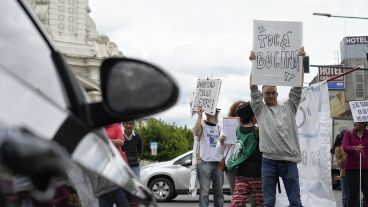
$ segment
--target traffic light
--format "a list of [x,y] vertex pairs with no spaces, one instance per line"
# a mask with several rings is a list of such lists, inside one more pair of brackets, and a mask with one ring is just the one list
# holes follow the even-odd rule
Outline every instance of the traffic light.
[[[303,60],[303,63],[304,73],[309,73],[309,56],[305,56]],[[367,57],[368,59],[368,55],[367,53]]]

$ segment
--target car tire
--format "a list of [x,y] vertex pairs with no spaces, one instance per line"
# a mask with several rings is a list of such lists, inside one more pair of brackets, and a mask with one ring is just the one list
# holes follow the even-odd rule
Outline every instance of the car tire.
[[160,178],[156,178],[149,184],[149,188],[152,192],[153,196],[155,197],[156,201],[160,202],[164,202],[172,200],[174,198],[175,192],[174,186],[172,182],[169,179],[161,177]]
[[175,199],[178,195],[175,193],[171,199],[171,200]]

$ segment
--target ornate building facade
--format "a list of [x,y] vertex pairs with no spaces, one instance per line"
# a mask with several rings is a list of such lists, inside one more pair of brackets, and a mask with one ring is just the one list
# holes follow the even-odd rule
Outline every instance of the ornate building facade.
[[108,36],[101,34],[97,32],[95,23],[89,15],[91,11],[89,7],[89,0],[28,0],[32,8],[48,32],[56,47],[64,56],[68,64],[72,69],[77,78],[83,85],[92,100],[100,100],[99,73],[99,68],[103,59],[114,56],[123,56],[122,52],[118,49],[117,45],[109,40]]

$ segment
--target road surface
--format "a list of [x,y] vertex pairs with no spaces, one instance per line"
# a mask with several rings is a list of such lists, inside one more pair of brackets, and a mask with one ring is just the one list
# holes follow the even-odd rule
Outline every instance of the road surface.
[[[171,202],[159,203],[158,204],[159,207],[189,207],[198,206],[198,197],[197,195],[194,199],[192,196],[188,195],[179,195],[172,201]],[[342,207],[341,202],[341,191],[339,190],[334,190],[335,198],[337,202],[335,203],[337,203],[336,207]],[[224,207],[228,207],[230,204],[230,202],[231,196],[225,195],[225,202]],[[210,196],[210,200],[212,200],[212,196]],[[213,206],[211,202],[209,206]],[[247,207],[249,206],[251,205],[247,205]],[[318,205],[315,206],[318,207]]]

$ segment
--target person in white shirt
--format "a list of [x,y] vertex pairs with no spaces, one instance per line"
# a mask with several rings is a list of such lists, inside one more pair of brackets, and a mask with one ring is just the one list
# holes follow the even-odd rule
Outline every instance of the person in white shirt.
[[194,127],[194,139],[198,139],[199,143],[199,148],[197,156],[197,175],[199,182],[200,187],[199,191],[199,207],[207,207],[209,204],[209,195],[210,185],[212,181],[212,186],[214,202],[214,207],[222,207],[224,202],[224,198],[222,189],[223,181],[223,172],[219,168],[219,163],[222,157],[216,148],[216,144],[219,138],[220,134],[220,130],[218,124],[218,116],[219,110],[216,110],[216,115],[206,114],[206,118],[203,127],[201,123],[203,111],[200,107],[197,111],[198,116],[196,123]]

